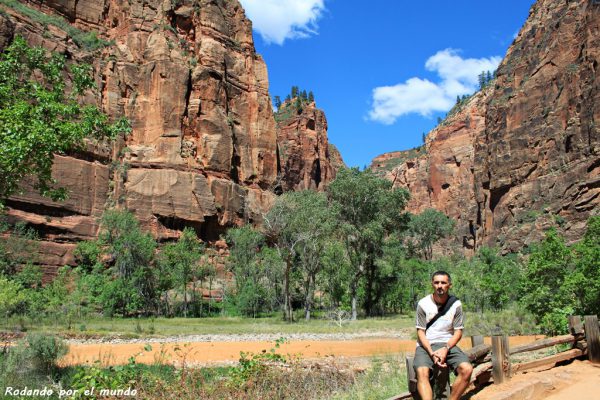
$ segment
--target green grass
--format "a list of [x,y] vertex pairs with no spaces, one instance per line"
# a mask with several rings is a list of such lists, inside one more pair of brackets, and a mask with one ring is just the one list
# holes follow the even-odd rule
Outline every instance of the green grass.
[[0,0],[0,4],[10,8],[31,19],[44,25],[52,25],[61,29],[67,33],[79,47],[89,50],[96,50],[110,45],[110,43],[97,37],[97,33],[92,31],[88,32],[82,31],[74,27],[65,19],[59,16],[49,15],[35,9],[29,7],[15,0]]
[[358,377],[353,385],[331,397],[332,400],[378,400],[392,397],[408,390],[407,380],[404,355],[400,356],[373,359],[371,366],[364,374]]
[[224,317],[189,318],[159,318],[145,319],[104,318],[100,317],[71,321],[71,330],[68,323],[55,318],[49,319],[12,317],[0,323],[0,330],[11,331],[20,326],[29,331],[39,331],[63,335],[102,336],[118,335],[132,338],[139,337],[204,334],[280,334],[303,333],[335,333],[396,332],[400,329],[412,327],[414,323],[412,316],[401,316],[361,319],[338,326],[331,321],[323,319],[314,319],[307,321],[299,318],[297,322],[289,323],[282,320],[280,315],[262,318]]

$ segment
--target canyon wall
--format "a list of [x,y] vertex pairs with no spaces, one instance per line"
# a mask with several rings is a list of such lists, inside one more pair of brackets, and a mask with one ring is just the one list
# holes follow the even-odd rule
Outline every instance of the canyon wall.
[[[84,1],[55,0],[23,2],[28,12],[2,5],[0,47],[4,47],[18,34],[30,43],[66,55],[70,61],[91,63],[94,68],[99,93],[88,95],[87,101],[96,104],[113,119],[124,116],[131,122],[132,132],[114,143],[87,143],[85,150],[56,156],[53,171],[55,179],[70,192],[66,202],[54,202],[37,194],[28,183],[24,183],[24,192],[7,201],[10,222],[24,221],[37,229],[41,237],[41,263],[50,271],[61,265],[73,263],[72,251],[77,241],[95,238],[98,232],[98,219],[106,208],[116,207],[130,210],[160,241],[176,239],[185,226],[193,227],[204,241],[213,242],[230,227],[246,223],[259,224],[275,198],[275,187],[284,173],[278,169],[278,157],[288,160],[300,157],[323,163],[322,174],[316,174],[314,165],[298,166],[290,176],[301,176],[302,182],[284,183],[290,188],[315,188],[326,183],[333,174],[328,163],[325,116],[317,111],[298,117],[304,125],[295,139],[284,139],[299,145],[278,145],[276,125],[268,91],[268,77],[265,63],[254,47],[251,24],[237,0],[132,0],[128,1],[104,0]],[[99,37],[106,44],[95,51],[74,38],[74,32],[88,38]],[[45,23],[40,13],[56,18],[63,23]],[[313,138],[326,148],[309,146]]]
[[600,111],[600,80],[597,72],[600,53],[600,5],[584,0],[565,2],[554,0],[540,0],[531,7],[529,17],[497,70],[497,76],[492,85],[474,96],[428,135],[425,146],[421,151],[396,152],[380,156],[373,161],[372,168],[393,181],[396,187],[407,187],[411,193],[410,211],[419,212],[428,207],[437,209],[458,220],[456,238],[468,252],[482,245],[498,245],[506,252],[518,250],[541,238],[547,228],[554,226],[573,242],[582,236],[588,216],[598,213],[600,190],[600,135],[597,123]]

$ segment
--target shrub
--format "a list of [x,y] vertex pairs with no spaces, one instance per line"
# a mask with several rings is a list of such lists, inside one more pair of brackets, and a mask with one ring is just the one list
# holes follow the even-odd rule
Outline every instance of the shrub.
[[56,367],[56,361],[68,353],[68,345],[61,339],[51,335],[34,333],[27,336],[27,340],[33,359],[35,367],[48,373],[52,373]]

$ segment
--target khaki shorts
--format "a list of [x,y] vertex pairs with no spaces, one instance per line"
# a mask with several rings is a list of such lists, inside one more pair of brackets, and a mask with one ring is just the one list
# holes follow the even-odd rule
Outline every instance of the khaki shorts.
[[[467,356],[463,353],[461,349],[454,345],[449,351],[446,360],[446,362],[453,371],[455,371],[461,363],[471,363]],[[432,359],[421,346],[417,346],[414,359],[413,364],[415,370],[420,367],[428,367],[429,369],[433,369],[434,363]],[[434,352],[439,349],[445,346],[445,343],[433,343],[431,346]]]

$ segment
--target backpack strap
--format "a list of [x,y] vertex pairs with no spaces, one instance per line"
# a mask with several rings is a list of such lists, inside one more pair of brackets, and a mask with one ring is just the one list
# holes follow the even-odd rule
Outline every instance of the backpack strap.
[[456,301],[458,301],[458,298],[452,295],[451,294],[442,307],[434,317],[427,323],[425,331],[431,327],[439,318],[445,315]]

